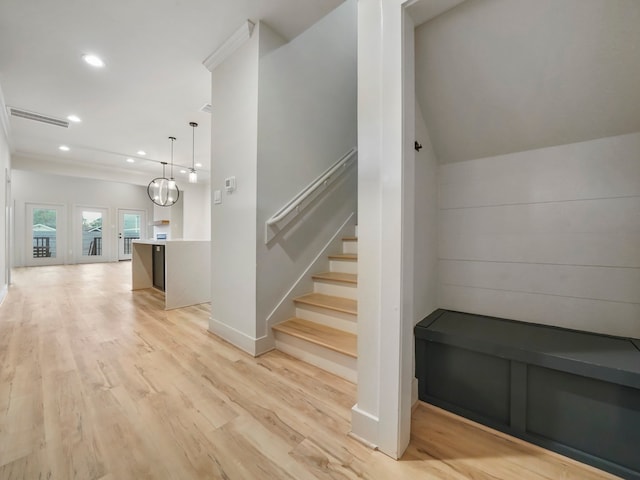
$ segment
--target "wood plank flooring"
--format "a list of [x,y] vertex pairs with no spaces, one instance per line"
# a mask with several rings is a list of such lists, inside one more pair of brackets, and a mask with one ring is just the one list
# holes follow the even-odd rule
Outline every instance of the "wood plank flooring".
[[13,286],[0,309],[0,479],[80,479],[84,480],[161,479],[463,479],[594,479],[613,478],[606,474],[493,432],[421,404],[414,410],[412,442],[403,459],[397,462],[349,438],[350,410],[356,399],[355,385],[275,351],[254,359],[205,331],[210,309],[205,305],[164,312],[162,294],[154,290],[130,291],[130,263],[103,264],[15,269]]

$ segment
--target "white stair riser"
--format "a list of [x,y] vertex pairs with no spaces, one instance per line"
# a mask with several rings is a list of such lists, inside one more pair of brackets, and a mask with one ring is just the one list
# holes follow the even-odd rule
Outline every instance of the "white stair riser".
[[328,295],[357,300],[357,284],[350,284],[346,283],[314,279],[314,292]]
[[333,272],[348,273],[357,274],[357,261],[353,260],[336,260],[330,259],[330,271]]
[[323,325],[355,334],[357,333],[357,317],[351,314],[329,310],[324,308],[307,305],[296,305],[296,317]]
[[340,353],[289,335],[275,331],[275,343],[277,349],[294,357],[318,367],[355,383],[357,379],[357,360],[349,356]]
[[342,244],[342,253],[347,254],[357,254],[358,252],[358,242],[356,241],[343,241]]

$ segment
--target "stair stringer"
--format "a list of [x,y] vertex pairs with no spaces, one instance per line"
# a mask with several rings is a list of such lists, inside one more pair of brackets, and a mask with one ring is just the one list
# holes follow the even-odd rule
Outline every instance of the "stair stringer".
[[332,252],[341,251],[342,245],[342,237],[352,235],[356,227],[356,216],[355,212],[351,212],[345,220],[313,260],[305,269],[302,273],[276,305],[266,319],[266,327],[267,335],[262,344],[263,350],[256,355],[275,349],[275,337],[272,328],[275,325],[295,316],[296,310],[293,299],[301,296],[312,291],[314,286],[312,275],[317,272],[329,270],[329,261],[328,257]]

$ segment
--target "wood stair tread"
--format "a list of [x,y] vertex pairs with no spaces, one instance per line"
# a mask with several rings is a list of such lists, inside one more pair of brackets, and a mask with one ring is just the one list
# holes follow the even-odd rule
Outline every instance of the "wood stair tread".
[[325,272],[321,273],[312,275],[313,280],[321,280],[337,282],[342,283],[353,284],[357,285],[357,274],[346,273],[336,272]]
[[357,262],[358,256],[359,255],[355,254],[331,254],[333,255],[329,255],[329,259],[332,260],[356,260]]
[[273,326],[273,330],[293,336],[309,342],[343,354],[357,359],[357,336],[351,333],[295,317]]
[[350,314],[357,315],[357,301],[352,299],[334,296],[318,293],[311,293],[294,299],[294,302],[323,308]]
[[343,241],[358,241],[358,237],[354,236],[347,236],[342,238]]

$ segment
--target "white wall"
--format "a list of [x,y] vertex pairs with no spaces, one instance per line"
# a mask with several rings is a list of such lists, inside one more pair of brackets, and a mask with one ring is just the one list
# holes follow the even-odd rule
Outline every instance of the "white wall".
[[640,149],[640,133],[625,135],[440,166],[439,180],[440,196],[439,245],[440,306],[444,308],[614,335],[640,337]]
[[2,91],[0,88],[0,207],[0,302],[4,299],[8,288],[10,264],[9,253],[10,242],[8,236],[10,235],[11,203],[10,199],[7,194],[11,187],[7,184],[10,179],[11,165],[11,159],[9,143],[9,125]]
[[[257,336],[269,334],[266,321],[270,313],[330,238],[356,209],[356,169],[338,186],[323,196],[321,201],[291,223],[286,230],[266,246],[264,242],[264,222],[347,152],[357,144],[356,71],[357,4],[355,0],[348,0],[287,44],[279,45],[272,40],[266,48],[262,48],[265,30],[261,28],[261,50],[259,70],[257,243]],[[279,317],[272,322],[287,320]]]
[[[254,353],[256,333],[256,222],[257,179],[258,105],[258,69],[260,25],[256,25],[250,38],[212,71],[212,122],[211,147],[212,193],[219,189],[222,193],[222,204],[212,204],[211,212],[212,276],[212,315],[209,326],[210,330],[250,353]],[[224,194],[224,179],[229,176],[236,176],[237,190],[231,194]]]
[[211,236],[211,188],[209,184],[203,184],[199,183],[194,185],[186,185],[183,193],[183,238],[191,240],[210,240]]
[[[147,211],[147,221],[153,218],[152,203],[149,199],[145,187],[123,183],[55,175],[15,169],[12,172],[12,192],[15,208],[13,266],[24,266],[27,245],[26,230],[26,203],[60,204],[65,206],[68,227],[65,233],[67,239],[72,239],[73,215],[75,205],[106,208],[109,210],[109,221],[112,233],[109,244],[110,260],[117,261],[117,209],[134,209]],[[74,263],[73,242],[68,242],[66,251],[63,258],[64,263]]]
[[631,0],[475,0],[465,2],[419,27],[416,32],[416,51],[417,95],[431,133],[435,152],[441,163],[460,161],[577,142],[640,131],[640,57],[636,48],[640,43],[640,1]]
[[[212,206],[212,316],[209,329],[250,353],[257,354],[274,347],[266,320],[297,278],[355,208],[355,175],[332,191],[328,202],[309,208],[302,219],[268,246],[264,245],[264,222],[297,193],[356,144],[355,0],[351,0],[287,44],[281,36],[263,23],[257,24],[250,38],[212,70],[212,191],[221,190],[222,204]],[[231,194],[224,191],[224,179],[230,176],[236,177],[237,190]],[[327,80],[327,71],[335,71],[331,79]]]

